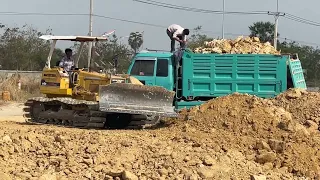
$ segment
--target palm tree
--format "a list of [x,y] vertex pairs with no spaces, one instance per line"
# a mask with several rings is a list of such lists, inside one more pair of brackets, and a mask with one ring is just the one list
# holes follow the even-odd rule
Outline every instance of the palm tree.
[[142,33],[138,32],[131,32],[128,40],[128,43],[134,52],[134,53],[138,53],[137,52],[142,45],[143,43],[143,38]]

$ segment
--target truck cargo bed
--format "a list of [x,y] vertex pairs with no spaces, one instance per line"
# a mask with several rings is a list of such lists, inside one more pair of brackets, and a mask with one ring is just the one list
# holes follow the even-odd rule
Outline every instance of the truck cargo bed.
[[287,88],[287,61],[289,66],[289,76],[291,73],[294,87],[298,87],[305,88],[305,82],[300,62],[298,59],[290,61],[290,55],[284,55],[252,54],[201,54],[186,52],[183,53],[182,60],[182,96],[184,100],[178,101],[176,105],[178,108],[192,106],[200,104],[204,102],[209,98],[224,96],[236,92],[254,95],[265,98],[273,97],[288,89]]

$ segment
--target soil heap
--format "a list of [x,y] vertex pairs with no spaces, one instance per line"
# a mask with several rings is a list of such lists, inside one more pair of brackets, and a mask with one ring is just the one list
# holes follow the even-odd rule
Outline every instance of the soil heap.
[[224,139],[219,145],[225,148],[237,149],[258,163],[270,166],[277,169],[285,169],[289,172],[298,175],[307,176],[315,178],[320,172],[320,160],[319,111],[319,107],[320,93],[312,92],[307,92],[303,90],[291,89],[273,99],[264,99],[249,95],[236,93],[231,95],[217,98],[197,107],[193,108],[188,111],[182,111],[180,119],[189,119],[190,121],[184,125],[177,123],[175,124],[181,128],[185,127],[186,131],[198,133],[200,131],[208,133],[208,137],[218,136]]
[[226,39],[215,39],[211,41],[210,42],[206,41],[203,46],[194,49],[194,52],[199,53],[215,53],[222,54],[220,53],[237,54],[280,54],[280,51],[277,51],[269,42],[263,43],[261,43],[258,37],[246,37],[240,36],[234,40]]
[[169,119],[163,122],[163,126],[152,130],[92,130],[28,124],[9,122],[0,123],[0,179],[48,179],[52,180],[65,179],[182,179],[267,179],[314,179],[319,178],[320,166],[320,138],[318,128],[318,111],[317,104],[320,99],[320,94],[293,89],[286,92],[273,99],[262,99],[254,96],[243,94],[234,94],[212,100],[201,106],[182,111],[179,119]]

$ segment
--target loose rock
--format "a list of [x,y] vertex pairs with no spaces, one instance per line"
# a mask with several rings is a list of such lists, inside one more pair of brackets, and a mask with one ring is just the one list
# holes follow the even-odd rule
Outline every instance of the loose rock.
[[266,176],[262,175],[251,175],[251,180],[266,180],[267,179]]
[[198,171],[198,173],[200,177],[205,179],[212,178],[214,177],[214,173],[213,170],[212,170],[208,168],[202,167],[204,168],[200,168]]
[[256,157],[256,162],[263,164],[270,162],[274,162],[274,161],[276,158],[276,154],[272,152],[266,152],[262,154],[261,154]]
[[138,180],[139,178],[135,175],[132,173],[128,171],[123,171],[122,176],[123,179],[126,180]]
[[7,135],[3,137],[2,140],[7,143],[12,143],[12,138],[11,140],[10,136]]
[[272,150],[273,150],[278,153],[282,153],[285,149],[285,142],[272,139],[271,140],[270,138],[268,142]]

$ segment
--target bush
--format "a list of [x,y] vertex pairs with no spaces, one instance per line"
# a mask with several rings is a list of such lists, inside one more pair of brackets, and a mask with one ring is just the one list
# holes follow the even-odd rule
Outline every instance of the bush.
[[[9,78],[4,75],[3,74],[0,78],[3,81],[0,81],[0,85],[1,97],[2,95],[2,91],[6,91],[10,92],[11,100],[20,102],[26,100],[31,97],[38,96],[42,96],[40,92],[40,82],[39,78],[23,76],[22,78],[19,74],[15,74],[10,77]],[[21,89],[19,91],[18,84],[20,78],[21,85]]]

